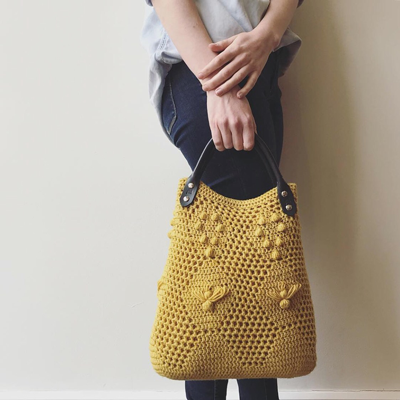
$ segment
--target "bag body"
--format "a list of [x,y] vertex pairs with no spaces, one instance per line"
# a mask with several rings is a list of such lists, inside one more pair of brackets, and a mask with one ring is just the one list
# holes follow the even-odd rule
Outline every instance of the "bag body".
[[[192,175],[179,181],[175,208],[171,222],[172,229],[168,234],[170,242],[166,264],[157,285],[158,302],[149,345],[151,364],[159,375],[176,380],[200,380],[262,378],[291,378],[309,374],[316,366],[316,331],[313,305],[303,251],[297,201],[297,184],[285,182],[270,158],[269,165],[278,179],[278,186],[255,198],[244,200],[228,198],[214,191],[199,179],[208,157],[205,150]],[[258,151],[265,154],[269,150],[261,146],[259,137]]]

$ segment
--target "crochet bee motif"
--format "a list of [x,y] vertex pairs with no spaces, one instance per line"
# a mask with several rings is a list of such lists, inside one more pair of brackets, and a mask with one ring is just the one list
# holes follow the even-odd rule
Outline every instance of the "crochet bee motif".
[[[296,283],[292,285],[286,285],[286,283],[282,281],[281,281],[279,282],[278,283],[278,291],[272,291],[268,293],[267,292],[267,296],[277,301],[279,301],[279,304],[282,309],[287,309],[290,305],[290,301],[289,299],[294,296],[295,293],[301,288],[301,284],[300,283]],[[289,287],[287,290],[287,286]]]
[[216,286],[213,291],[209,285],[204,293],[200,290],[194,290],[193,294],[197,298],[203,303],[202,306],[203,310],[208,311],[208,310],[212,310],[213,303],[220,299],[224,296],[229,292],[229,289],[224,286],[222,287]]

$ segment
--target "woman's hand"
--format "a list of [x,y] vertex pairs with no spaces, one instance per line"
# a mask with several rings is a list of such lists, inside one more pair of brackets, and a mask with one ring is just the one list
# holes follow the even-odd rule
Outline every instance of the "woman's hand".
[[204,91],[210,91],[216,88],[215,93],[220,96],[228,92],[248,75],[249,77],[243,88],[238,91],[237,96],[243,99],[254,86],[272,51],[278,46],[279,42],[276,37],[272,32],[270,34],[260,33],[256,28],[249,32],[244,32],[233,36],[215,43],[210,43],[209,46],[214,52],[221,52],[196,75],[200,80],[207,77],[212,73],[219,69],[221,70],[201,86]]
[[256,125],[249,102],[246,97],[239,99],[236,94],[240,87],[238,85],[229,92],[220,97],[216,95],[213,91],[207,93],[207,108],[209,123],[212,134],[213,141],[217,150],[222,151],[233,147],[237,150],[251,150],[254,146],[254,137],[256,130]]

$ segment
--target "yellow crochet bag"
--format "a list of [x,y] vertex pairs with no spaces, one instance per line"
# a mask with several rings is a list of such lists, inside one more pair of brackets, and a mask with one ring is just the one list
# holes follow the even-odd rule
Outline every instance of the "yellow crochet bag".
[[191,176],[179,180],[176,203],[169,234],[170,242],[167,261],[157,285],[157,309],[149,344],[151,362],[155,371],[161,376],[176,380],[200,380],[262,378],[291,378],[309,374],[316,367],[316,332],[313,305],[303,252],[297,202],[297,187],[295,183],[286,184],[266,143],[256,134],[255,148],[278,186],[255,198],[243,200],[228,198],[214,191],[199,179],[215,149],[212,139],[206,145]]

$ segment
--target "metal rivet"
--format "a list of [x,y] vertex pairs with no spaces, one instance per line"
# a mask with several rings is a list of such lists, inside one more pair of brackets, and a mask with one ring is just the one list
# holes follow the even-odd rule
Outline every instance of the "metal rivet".
[[292,208],[292,205],[288,204],[287,206],[286,204],[286,209],[289,210],[293,209]]
[[282,191],[281,193],[283,197],[286,197],[288,193],[287,191]]
[[194,187],[194,183],[192,182],[191,181],[188,185],[189,188],[193,188]]
[[183,199],[185,202],[189,201],[189,197],[188,196],[184,196]]

